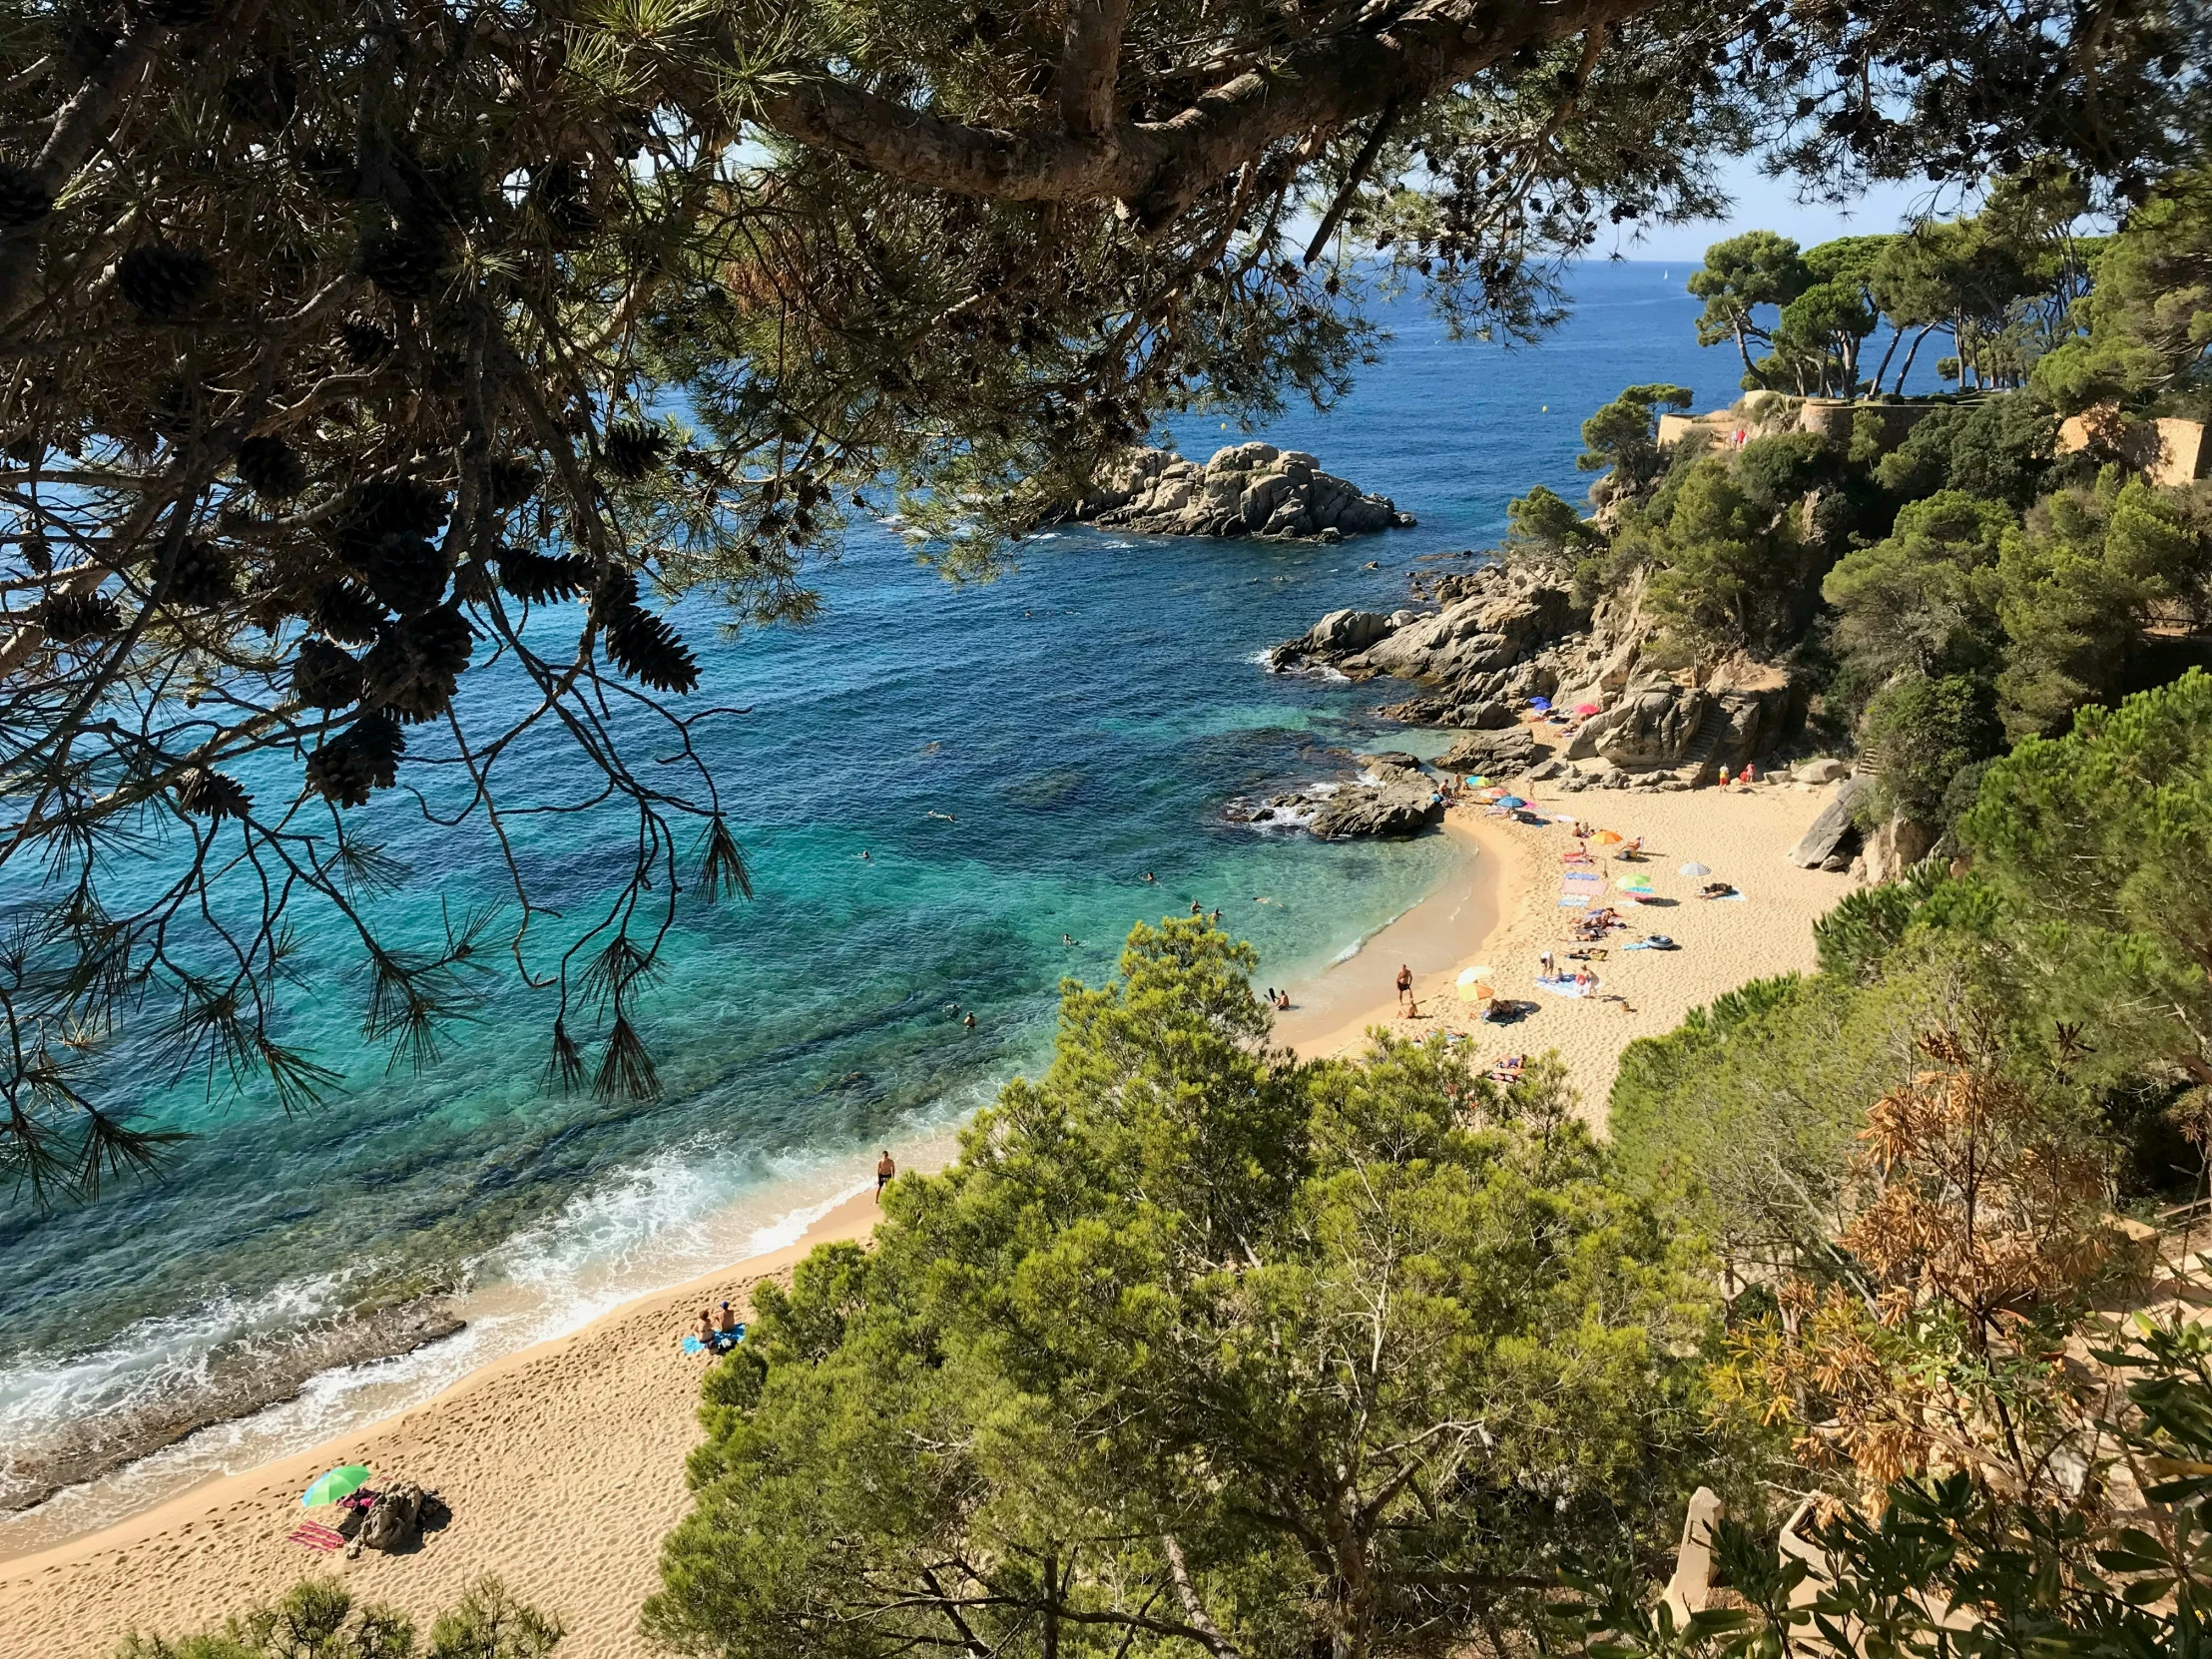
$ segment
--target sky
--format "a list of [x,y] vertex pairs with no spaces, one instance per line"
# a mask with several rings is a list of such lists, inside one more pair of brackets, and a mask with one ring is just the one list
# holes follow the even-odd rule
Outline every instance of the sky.
[[1925,212],[1931,203],[1931,188],[1920,184],[1887,184],[1874,187],[1867,195],[1847,207],[1797,202],[1797,181],[1762,178],[1754,158],[1742,158],[1723,168],[1724,187],[1736,204],[1726,219],[1648,228],[1641,243],[1622,238],[1619,251],[1625,258],[1696,264],[1710,244],[1749,230],[1765,229],[1785,234],[1807,248],[1841,236],[1885,233],[1896,230],[1917,209]]

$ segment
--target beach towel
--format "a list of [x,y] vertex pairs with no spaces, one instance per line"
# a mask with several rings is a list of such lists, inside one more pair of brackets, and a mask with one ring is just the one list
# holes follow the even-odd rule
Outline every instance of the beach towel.
[[1549,979],[1539,977],[1535,982],[1537,988],[1551,994],[1567,998],[1582,998],[1597,990],[1600,981],[1594,977],[1585,984],[1579,984],[1570,976],[1561,978]]
[[313,1522],[304,1522],[287,1534],[287,1540],[324,1553],[333,1551],[341,1547],[345,1541],[342,1535],[329,1528]]
[[1739,889],[1723,895],[1719,895],[1714,901],[1747,901],[1747,895]]

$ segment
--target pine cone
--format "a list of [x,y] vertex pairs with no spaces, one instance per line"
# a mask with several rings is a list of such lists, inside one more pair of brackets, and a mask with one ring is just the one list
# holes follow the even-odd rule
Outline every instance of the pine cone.
[[347,807],[364,806],[373,790],[392,787],[396,779],[396,763],[405,750],[405,737],[397,721],[380,711],[362,714],[347,730],[322,745],[306,762],[306,781],[309,788],[335,804]]
[[387,620],[384,610],[364,589],[350,581],[340,580],[326,585],[316,597],[311,608],[310,619],[319,630],[337,640],[358,645],[374,641]]
[[227,604],[238,597],[238,587],[232,562],[222,549],[209,542],[196,539],[185,541],[171,562],[164,597],[170,605],[191,608],[208,608]]
[[346,554],[365,554],[387,533],[426,538],[436,534],[449,516],[444,493],[411,479],[378,479],[350,488],[335,520],[338,545]]
[[545,555],[525,548],[506,548],[501,553],[499,562],[500,586],[517,599],[535,603],[574,597],[588,590],[593,576],[589,559],[574,555]]
[[429,610],[443,598],[449,573],[444,557],[436,545],[422,537],[394,531],[379,538],[369,549],[351,559],[371,592],[383,604],[405,616]]
[[450,253],[446,235],[429,225],[413,224],[363,239],[360,248],[360,269],[363,276],[396,299],[421,300],[435,296],[445,285],[444,270]]
[[297,106],[297,81],[291,65],[278,58],[264,65],[258,71],[233,77],[223,85],[221,98],[228,114],[241,123],[273,131],[283,128]]
[[307,706],[331,711],[349,706],[360,699],[362,684],[361,664],[338,646],[316,638],[302,642],[292,668],[292,691]]
[[565,246],[588,237],[595,226],[597,217],[586,196],[586,177],[572,164],[561,162],[545,168],[532,185],[529,201],[545,222],[556,247]]
[[117,285],[124,297],[146,317],[158,320],[173,319],[193,306],[213,285],[214,269],[204,254],[195,249],[178,249],[159,244],[133,249],[122,257],[117,270]]
[[180,774],[176,783],[179,804],[186,813],[216,820],[246,818],[251,811],[252,797],[233,779],[212,769],[193,767]]
[[355,316],[343,320],[339,325],[339,340],[345,355],[355,368],[364,369],[374,366],[395,348],[396,341],[389,332],[366,318]]
[[36,223],[50,212],[54,203],[53,195],[38,185],[28,170],[12,167],[0,167],[0,229],[28,226]]
[[605,631],[608,652],[615,662],[633,677],[658,690],[670,693],[688,693],[696,688],[699,678],[698,663],[672,627],[664,620],[634,605],[619,610],[607,620]]
[[607,624],[618,614],[638,607],[638,585],[635,573],[617,569],[602,578],[592,595],[591,618],[596,623]]
[[498,510],[507,510],[526,504],[536,492],[544,476],[542,468],[530,460],[520,457],[497,457],[486,463],[483,475],[484,487],[492,506]]
[[456,606],[448,605],[402,621],[389,630],[365,658],[361,667],[369,698],[410,722],[418,723],[435,718],[449,708],[460,676],[467,668],[473,643],[468,626]]
[[279,435],[249,437],[242,442],[235,464],[238,476],[259,495],[274,500],[295,496],[306,486],[305,470],[295,451]]
[[658,467],[669,446],[669,436],[659,428],[632,422],[619,422],[608,428],[602,447],[603,460],[607,470],[619,478],[633,481],[643,478]]
[[33,615],[54,643],[68,645],[119,633],[123,626],[121,613],[116,601],[103,594],[66,593],[54,596],[34,608]]

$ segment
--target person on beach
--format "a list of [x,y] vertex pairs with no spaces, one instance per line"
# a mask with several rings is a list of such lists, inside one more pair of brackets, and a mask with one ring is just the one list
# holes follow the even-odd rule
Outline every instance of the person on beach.
[[1546,950],[1539,954],[1539,977],[1546,979],[1553,977],[1554,973],[1554,957],[1552,951]]
[[714,1328],[710,1310],[703,1308],[693,1328],[692,1336],[705,1348],[712,1352],[714,1337]]
[[876,1177],[875,1200],[879,1204],[881,1191],[895,1177],[896,1169],[895,1162],[887,1149],[883,1149],[876,1166]]
[[1287,989],[1277,993],[1275,1000],[1278,1010],[1290,1011],[1292,1003]]
[[1418,1011],[1413,995],[1413,979],[1409,964],[1400,964],[1395,980],[1399,1006],[1408,1017],[1413,1017]]

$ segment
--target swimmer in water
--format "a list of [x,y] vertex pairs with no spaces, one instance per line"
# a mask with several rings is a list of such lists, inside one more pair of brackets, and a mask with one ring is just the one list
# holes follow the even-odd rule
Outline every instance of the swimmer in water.
[[1156,875],[1148,869],[1141,877],[1142,882],[1151,883],[1156,882]]
[[972,1031],[976,1026],[976,1016],[971,1012],[965,1015],[964,1023],[964,1027],[968,1030]]
[[926,818],[952,823],[957,822],[954,815],[933,810],[928,810],[925,814]]

